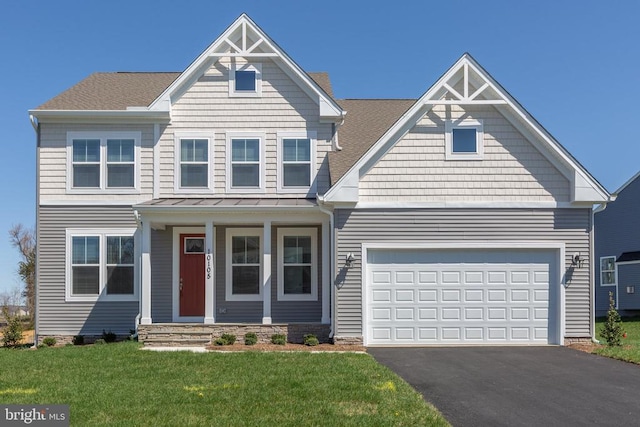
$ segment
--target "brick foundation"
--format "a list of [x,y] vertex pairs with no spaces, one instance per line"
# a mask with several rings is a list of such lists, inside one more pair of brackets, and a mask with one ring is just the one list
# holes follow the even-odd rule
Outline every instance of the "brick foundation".
[[574,344],[590,344],[593,342],[591,337],[565,337],[564,341],[564,345],[566,346]]
[[[73,344],[73,339],[75,335],[39,335],[37,341],[36,345],[42,344],[43,340],[48,337],[52,337],[56,339],[56,346],[63,346],[69,344]],[[102,334],[98,335],[84,335],[84,344],[93,344],[97,339],[102,339]],[[124,341],[129,339],[129,335],[117,335],[116,341]]]

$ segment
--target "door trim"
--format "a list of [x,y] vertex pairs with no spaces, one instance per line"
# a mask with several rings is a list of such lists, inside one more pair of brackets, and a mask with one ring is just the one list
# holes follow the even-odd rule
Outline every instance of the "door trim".
[[559,295],[555,295],[559,300],[556,307],[558,311],[555,315],[557,320],[556,331],[559,342],[549,344],[564,345],[565,325],[565,290],[566,284],[564,280],[566,267],[565,262],[565,243],[561,242],[532,241],[526,242],[498,241],[494,242],[478,241],[453,241],[444,243],[413,243],[409,242],[397,243],[390,242],[378,243],[362,243],[361,260],[361,281],[362,285],[361,298],[362,316],[361,323],[363,343],[366,347],[369,341],[367,323],[367,315],[369,291],[368,286],[368,272],[367,267],[368,251],[372,249],[382,249],[386,250],[401,249],[422,249],[426,250],[449,249],[540,249],[556,252],[556,275],[555,279],[559,285]]
[[[204,323],[204,316],[180,316],[179,286],[180,266],[180,257],[181,253],[180,246],[180,235],[192,233],[197,234],[205,234],[205,226],[200,227],[173,227],[172,274],[172,321],[175,323]],[[215,241],[215,230],[214,232],[214,243]]]

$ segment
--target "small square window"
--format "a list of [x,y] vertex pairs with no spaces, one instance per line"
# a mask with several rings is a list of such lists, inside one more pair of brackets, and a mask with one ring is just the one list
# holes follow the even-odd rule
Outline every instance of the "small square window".
[[256,89],[256,71],[235,71],[235,91],[250,91],[254,92]]
[[462,120],[450,121],[445,122],[445,160],[482,160],[484,155],[484,140],[483,125],[480,120],[466,119]]
[[244,64],[240,65],[232,64],[229,71],[229,97],[261,97],[262,79],[262,73],[261,75],[262,64],[258,63],[253,63],[251,64]]
[[452,132],[452,153],[477,153],[477,133],[475,128],[454,128]]

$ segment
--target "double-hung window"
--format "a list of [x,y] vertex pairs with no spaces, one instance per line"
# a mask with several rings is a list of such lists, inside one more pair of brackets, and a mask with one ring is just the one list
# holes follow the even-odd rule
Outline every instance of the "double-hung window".
[[317,228],[278,228],[278,251],[277,290],[278,300],[285,301],[317,301],[318,295],[317,250]]
[[260,97],[262,93],[262,65],[259,63],[252,63],[250,64],[244,64],[240,65],[236,64],[231,65],[229,73],[229,97]]
[[446,160],[482,160],[484,155],[484,134],[482,121],[470,119],[461,119],[463,120],[449,121],[445,122],[445,156]]
[[262,299],[262,254],[261,245],[263,233],[261,229],[227,229],[226,246],[226,301],[258,301]]
[[193,132],[180,132],[175,134],[175,189],[176,193],[211,193],[213,190],[213,175],[212,171],[213,159],[213,143],[214,139],[211,133]]
[[137,296],[135,282],[135,229],[99,230],[77,229],[68,229],[66,235],[67,248],[66,255],[67,259],[66,296],[66,301],[94,301],[99,298],[106,300],[135,300]]
[[84,194],[99,193],[122,194],[139,192],[139,175],[141,132],[67,132],[67,192]]
[[134,153],[135,141],[132,139],[107,139],[107,188],[134,188],[135,184],[135,157]]
[[228,138],[227,184],[227,190],[231,192],[264,192],[264,134],[228,134]]
[[601,286],[616,286],[616,258],[617,257],[613,256],[600,257],[600,282]]
[[278,192],[294,192],[307,193],[314,190],[315,166],[315,133],[310,132],[306,133],[282,132],[278,132]]

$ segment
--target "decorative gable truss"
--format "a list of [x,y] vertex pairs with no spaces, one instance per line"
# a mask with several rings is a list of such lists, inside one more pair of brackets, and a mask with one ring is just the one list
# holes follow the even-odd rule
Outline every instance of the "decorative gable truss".
[[609,193],[501,86],[466,52],[402,117],[347,171],[325,195],[323,201],[330,203],[354,204],[358,202],[360,179],[364,176],[436,105],[456,105],[460,106],[483,105],[491,105],[557,168],[571,183],[571,203],[579,203],[587,205],[612,201]]
[[149,107],[150,110],[170,110],[172,101],[182,94],[216,62],[222,58],[270,59],[275,63],[313,100],[319,105],[320,118],[321,122],[337,122],[341,121],[345,113],[335,101],[326,93],[244,13],[212,43]]

